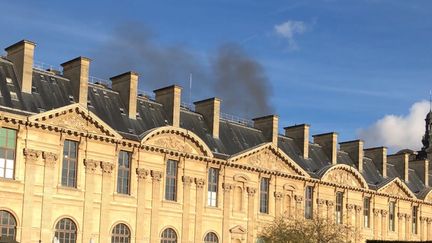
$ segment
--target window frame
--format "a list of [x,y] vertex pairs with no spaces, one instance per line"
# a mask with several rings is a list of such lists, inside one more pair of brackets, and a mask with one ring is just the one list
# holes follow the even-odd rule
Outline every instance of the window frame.
[[418,211],[419,207],[416,205],[415,204],[412,208],[412,227],[411,229],[413,234],[417,235],[418,233],[418,214],[419,216]]
[[[78,176],[78,172],[79,150],[79,142],[75,140],[69,139],[65,139],[63,143],[62,163],[61,168],[61,186],[73,188],[77,188]],[[72,185],[69,184],[71,176],[70,174],[71,168],[70,163],[74,161],[74,170],[75,172]],[[76,145],[75,150],[75,158],[68,158],[71,154],[70,148],[70,144],[74,144]],[[65,167],[65,163],[67,163],[67,167],[66,178],[64,178],[63,173]],[[65,157],[66,145],[67,143],[68,145],[68,152],[67,157]]]
[[[15,179],[16,159],[17,139],[17,135],[18,131],[16,129],[5,127],[0,127],[0,129],[4,131],[5,132],[5,136],[4,147],[0,147],[0,151],[2,151],[4,155],[3,154],[3,158],[0,157],[0,159],[4,159],[4,166],[1,170],[4,172],[0,174],[0,178],[2,179],[13,180]],[[13,147],[9,147],[8,145],[9,141],[9,137],[11,132],[13,132],[14,137],[13,142]],[[12,168],[8,168],[8,159],[10,152],[12,155]],[[6,177],[8,172],[8,171],[12,170],[11,173],[11,177]]]
[[[17,232],[17,221],[14,215],[10,212],[6,210],[0,210],[0,238],[4,237],[8,237],[6,239],[16,240]],[[6,235],[3,236],[3,229],[6,229]],[[3,224],[4,218],[6,218],[7,224]]]
[[306,186],[305,191],[305,204],[304,215],[305,219],[312,219],[313,217],[313,201],[314,187],[312,186]]
[[218,168],[210,167],[208,170],[208,178],[207,197],[207,206],[213,207],[217,207],[218,206],[218,202],[219,182],[219,170]]
[[344,193],[339,191],[336,192],[335,207],[335,220],[336,224],[343,224],[343,211]]
[[369,229],[371,225],[370,223],[371,215],[371,197],[364,197],[363,202],[363,221],[364,219],[363,226],[364,228],[368,228]]
[[[172,228],[165,228],[162,232],[160,236],[160,242],[163,243],[177,243],[178,241],[178,235],[176,231]],[[167,238],[170,236],[165,236],[164,234],[166,233],[173,233],[173,234],[175,238]]]
[[[168,159],[166,163],[165,180],[165,194],[164,196],[165,200],[170,201],[177,201],[178,183],[178,177],[179,161],[171,159]],[[176,166],[173,169],[174,175],[173,175],[168,172],[172,171],[170,170],[171,164]],[[171,190],[172,187],[172,192]]]
[[[206,232],[204,239],[204,243],[217,243],[219,242],[219,238],[217,234],[214,232],[208,232],[207,234]],[[210,237],[214,237],[212,238],[210,240]]]
[[[128,151],[122,150],[120,150],[118,155],[117,182],[117,193],[126,195],[130,195],[131,187],[131,177],[132,157],[132,153]],[[127,156],[126,159],[128,163],[128,167],[125,166],[125,156]]]
[[270,178],[264,177],[263,176],[260,180],[260,207],[259,212],[261,213],[268,214],[269,212],[269,198],[270,182]]
[[[63,243],[65,239],[66,241],[67,242],[72,243],[76,243],[77,241],[77,226],[75,222],[71,219],[66,217],[59,219],[55,226],[55,231],[54,235],[58,239],[60,243]],[[69,229],[67,228],[67,224],[69,224]],[[61,235],[65,236],[61,238],[60,237]]]
[[390,201],[389,204],[389,213],[388,222],[389,226],[388,227],[389,231],[394,232],[395,232],[396,228],[395,215],[396,217],[396,202],[392,201]]
[[[111,243],[130,243],[131,241],[132,235],[129,226],[124,223],[116,223],[112,229],[111,234]],[[119,227],[123,227],[124,228],[119,228]]]

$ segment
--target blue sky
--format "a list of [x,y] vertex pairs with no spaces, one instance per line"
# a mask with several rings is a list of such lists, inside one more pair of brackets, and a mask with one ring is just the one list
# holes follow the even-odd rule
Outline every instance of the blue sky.
[[[29,39],[38,43],[35,59],[57,66],[61,63],[79,55],[87,56],[93,59],[92,75],[106,79],[119,73],[111,73],[102,64],[108,58],[99,53],[109,48],[109,43],[115,29],[124,28],[131,33],[143,28],[151,34],[151,42],[158,47],[179,47],[198,61],[212,59],[218,48],[226,43],[233,43],[241,47],[246,54],[262,66],[269,83],[269,103],[280,117],[280,127],[303,123],[311,124],[311,133],[339,131],[341,141],[357,138],[359,129],[372,126],[378,120],[389,114],[408,116],[410,107],[415,103],[428,98],[429,91],[432,87],[432,20],[430,16],[432,1],[400,1],[396,0],[340,1],[335,0],[319,1],[264,1],[228,0],[210,1],[206,0],[184,1],[29,1],[3,0],[0,21],[4,23],[0,40],[0,46],[5,47],[22,39]],[[196,100],[219,94],[196,91],[191,97]],[[141,89],[155,90],[155,84],[140,83]],[[184,77],[186,81],[190,70],[184,70]],[[111,50],[115,56],[119,50]]]

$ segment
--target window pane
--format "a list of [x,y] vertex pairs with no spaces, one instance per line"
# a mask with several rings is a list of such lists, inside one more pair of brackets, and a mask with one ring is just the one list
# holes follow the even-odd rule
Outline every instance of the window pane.
[[65,186],[72,187],[76,187],[76,183],[77,157],[78,152],[77,151],[78,145],[77,147],[77,142],[69,140],[65,140],[64,145],[63,151],[62,172],[62,185]]
[[166,170],[166,178],[165,195],[165,199],[174,201],[176,200],[177,184],[177,161],[169,160],[167,161]]

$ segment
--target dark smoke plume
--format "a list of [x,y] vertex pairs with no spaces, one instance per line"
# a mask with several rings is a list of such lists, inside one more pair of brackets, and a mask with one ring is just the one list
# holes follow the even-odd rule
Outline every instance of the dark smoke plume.
[[147,28],[141,24],[135,23],[127,23],[114,29],[110,39],[101,45],[99,49],[95,51],[92,70],[100,77],[110,77],[131,70],[140,73],[140,88],[149,91],[176,83],[183,87],[183,101],[188,102],[189,96],[189,74],[193,73],[192,102],[198,100],[215,96],[222,99],[222,112],[248,117],[254,117],[268,114],[273,111],[269,101],[271,90],[269,81],[261,64],[249,56],[240,46],[233,44],[222,45],[211,58],[202,57],[197,55],[180,45],[166,46],[158,43],[153,33]]

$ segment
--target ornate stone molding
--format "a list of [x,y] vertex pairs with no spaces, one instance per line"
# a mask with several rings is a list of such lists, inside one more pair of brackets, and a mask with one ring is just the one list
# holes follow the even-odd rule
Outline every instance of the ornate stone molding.
[[114,169],[114,164],[110,162],[102,161],[100,163],[102,170],[103,173],[106,174],[111,174]]
[[303,200],[303,196],[301,195],[295,195],[294,198],[297,203],[301,203]]
[[91,173],[97,172],[96,171],[96,170],[100,162],[95,160],[89,159],[85,159],[84,162],[85,167],[86,171],[86,172]]
[[23,151],[23,153],[25,157],[27,162],[29,162],[33,163],[37,161],[41,155],[41,151],[32,149],[25,148]]
[[201,178],[195,178],[196,187],[202,189],[204,187],[205,183],[205,179]]
[[355,205],[353,204],[346,204],[347,211],[350,212],[355,208]]
[[276,200],[281,200],[283,197],[283,193],[281,192],[274,192],[274,197],[275,195]]
[[234,185],[229,183],[223,183],[223,187],[224,191],[228,192],[232,190],[234,187]]
[[381,212],[382,216],[386,217],[388,213],[388,211],[386,210],[381,210]]
[[58,159],[58,155],[55,153],[43,151],[42,154],[42,156],[45,161],[45,163],[47,166],[54,167]]
[[322,205],[326,204],[326,200],[322,199],[317,199],[317,205],[320,206],[324,206]]
[[404,213],[398,213],[398,218],[401,220],[405,218],[406,216],[406,214]]
[[334,207],[334,201],[328,200],[327,201],[327,206],[331,208]]
[[362,206],[358,205],[355,205],[355,209],[357,213],[360,213],[362,210],[363,209]]
[[194,178],[189,176],[184,176],[183,175],[182,180],[185,186],[189,186],[194,182]]
[[147,169],[141,168],[137,168],[136,171],[137,176],[138,180],[146,179],[148,176],[149,175],[149,171]]
[[373,209],[373,213],[376,217],[377,216],[381,213],[381,210],[377,209]]
[[249,197],[254,197],[255,193],[256,195],[257,189],[258,188],[251,187],[247,187],[246,189]]
[[162,172],[158,171],[156,171],[152,170],[151,173],[152,178],[153,182],[160,182],[162,178]]

